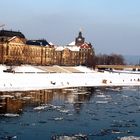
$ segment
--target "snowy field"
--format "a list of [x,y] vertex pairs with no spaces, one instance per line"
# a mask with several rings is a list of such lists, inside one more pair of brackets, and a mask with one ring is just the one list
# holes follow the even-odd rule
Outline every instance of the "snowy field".
[[[19,91],[32,90],[47,89],[51,89],[71,87],[88,87],[109,86],[139,86],[140,84],[140,74],[134,74],[115,72],[115,73],[104,71],[106,72],[98,72],[82,66],[73,67],[73,69],[80,71],[79,73],[74,72],[62,73],[50,73],[37,67],[28,65],[15,67],[13,68],[15,72],[14,73],[10,73],[4,72],[2,71],[7,69],[7,67],[1,64],[0,69],[0,91]],[[62,69],[63,68],[56,66],[60,69]]]

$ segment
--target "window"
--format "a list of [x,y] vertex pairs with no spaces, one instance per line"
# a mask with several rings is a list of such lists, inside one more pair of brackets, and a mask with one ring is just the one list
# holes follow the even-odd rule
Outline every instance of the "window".
[[7,43],[6,51],[6,55],[9,55],[9,45]]

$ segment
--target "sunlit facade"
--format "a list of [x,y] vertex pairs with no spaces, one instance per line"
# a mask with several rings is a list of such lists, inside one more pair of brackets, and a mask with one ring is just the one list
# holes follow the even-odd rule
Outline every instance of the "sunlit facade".
[[62,65],[71,66],[80,65],[93,66],[94,64],[94,50],[91,44],[86,42],[85,43],[85,38],[82,37],[82,33],[80,31],[78,36],[73,43],[63,46],[54,45],[50,45],[47,41],[43,40],[27,40],[21,32],[17,32],[1,30],[0,33],[0,63],[3,64],[8,64],[15,65],[22,64],[41,65]]

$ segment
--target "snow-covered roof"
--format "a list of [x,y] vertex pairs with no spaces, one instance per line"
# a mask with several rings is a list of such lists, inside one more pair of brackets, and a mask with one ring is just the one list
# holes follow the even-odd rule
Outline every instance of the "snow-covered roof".
[[80,48],[86,48],[86,49],[91,47],[89,45],[86,41],[85,43],[80,46]]
[[51,42],[49,42],[50,45],[55,45]]
[[64,50],[64,46],[55,46],[55,51],[63,51]]
[[75,45],[75,41],[74,41],[69,44],[67,45],[69,45],[72,46],[70,45],[74,46]]
[[72,46],[67,48],[70,49],[72,51],[79,51],[80,49],[80,47],[76,46]]
[[63,51],[65,49],[69,49],[71,51],[79,51],[80,49],[80,47],[73,45],[75,46],[56,46],[55,49],[57,51]]

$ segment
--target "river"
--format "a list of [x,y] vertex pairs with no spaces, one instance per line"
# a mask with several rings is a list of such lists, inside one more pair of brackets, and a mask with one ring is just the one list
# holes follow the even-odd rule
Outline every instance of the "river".
[[42,139],[51,140],[112,140],[117,140],[123,137],[132,136],[140,137],[140,92],[139,87],[127,87],[105,88],[72,88],[68,89],[48,90],[29,91],[19,92],[0,92],[0,139],[3,140],[15,139],[20,140],[44,140]]

